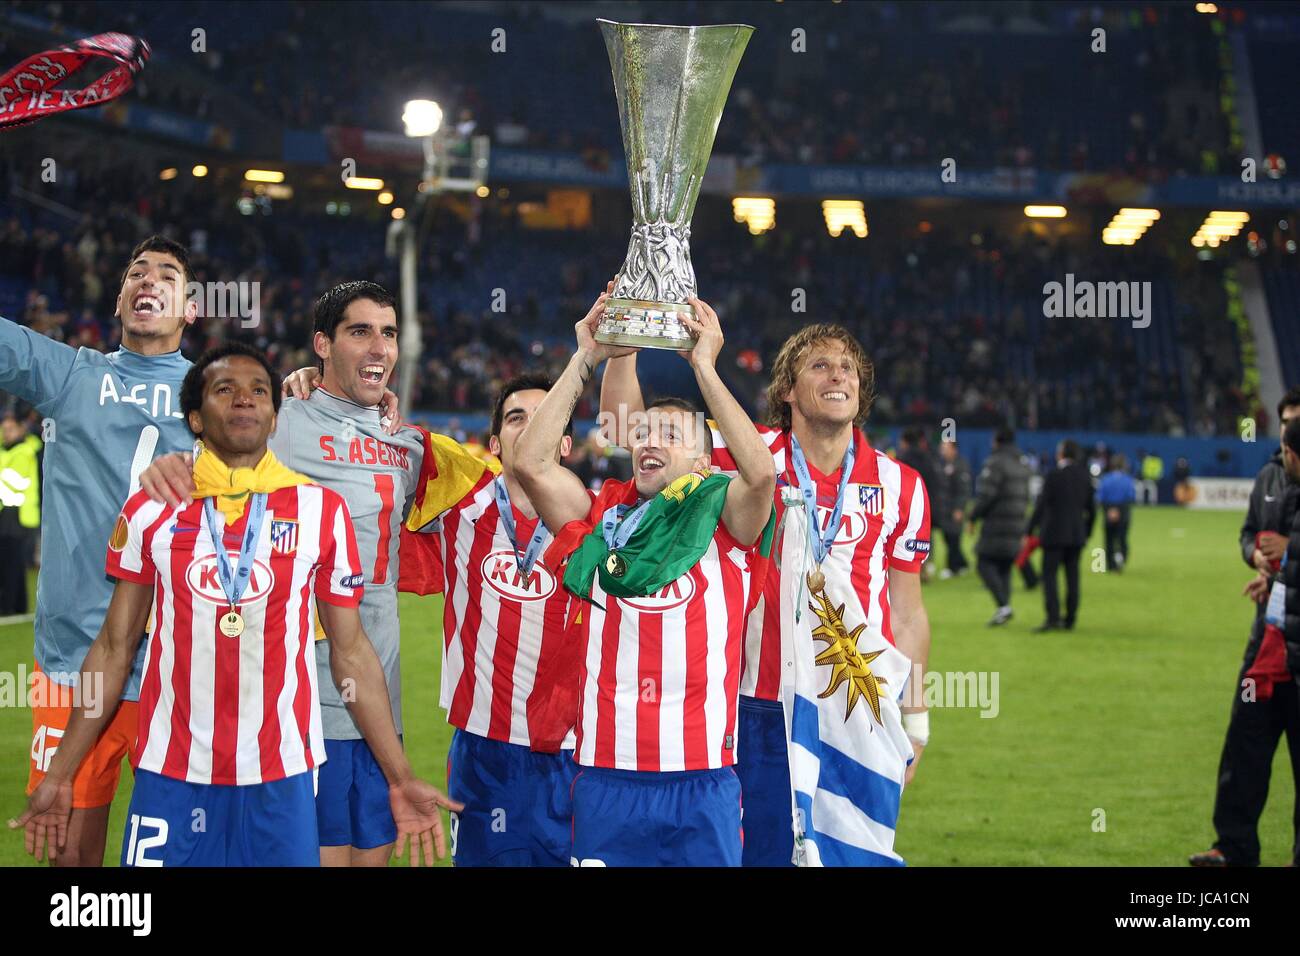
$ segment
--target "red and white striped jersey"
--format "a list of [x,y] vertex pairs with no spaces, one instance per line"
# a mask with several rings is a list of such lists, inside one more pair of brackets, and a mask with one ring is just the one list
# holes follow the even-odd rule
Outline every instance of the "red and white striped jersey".
[[[580,668],[581,687],[575,760],[582,765],[640,771],[692,771],[732,766],[736,759],[735,728],[740,683],[743,630],[753,579],[751,568],[758,556],[758,541],[748,547],[736,542],[721,522],[700,562],[657,594],[640,598],[612,598],[601,589],[598,574],[593,581],[590,602],[583,604],[580,632],[585,649]],[[633,482],[607,482],[588,519],[598,526],[602,515],[595,513]]]
[[[360,604],[363,576],[351,520],[342,497],[313,483],[270,492],[252,572],[238,609],[246,625],[239,638],[226,637],[216,624],[229,607],[220,583],[211,535],[204,524],[202,499],[180,509],[152,502],[143,491],[131,496],[118,519],[107,554],[107,574],[116,578],[154,587],[154,630],[149,639],[139,707],[137,767],[192,784],[247,785],[273,781],[317,767],[325,758],[315,663],[313,599],[347,608]],[[248,513],[226,528],[223,539],[233,568],[237,562]]]
[[[878,627],[892,645],[894,641],[890,620],[888,573],[891,568],[917,573],[930,550],[930,521],[927,491],[914,469],[871,447],[862,431],[854,428],[855,461],[847,488],[839,533],[821,569],[829,581],[847,581],[861,603],[868,627]],[[780,560],[772,561],[762,592],[746,626],[741,694],[767,700],[779,700],[783,657],[780,638]],[[777,473],[776,502],[778,523],[783,516],[785,500],[801,501],[798,480],[790,461],[789,431],[759,425],[759,433],[772,452]],[[832,515],[841,469],[824,476],[809,462],[809,473],[817,484],[819,524],[824,530]],[[726,473],[734,473],[736,466],[719,431],[713,428],[713,464]],[[778,534],[774,547],[780,549],[782,536]]]
[[[539,659],[564,640],[571,598],[563,586],[559,570],[547,566],[544,556],[539,556],[526,579],[522,576],[493,492],[494,474],[485,471],[473,489],[443,514],[441,538],[445,582],[444,623],[444,653],[440,702],[453,726],[486,738],[526,746],[535,743],[529,729],[527,702],[535,681]],[[523,551],[541,519],[527,517],[512,503],[517,541]],[[561,746],[569,748],[575,744],[572,731]]]

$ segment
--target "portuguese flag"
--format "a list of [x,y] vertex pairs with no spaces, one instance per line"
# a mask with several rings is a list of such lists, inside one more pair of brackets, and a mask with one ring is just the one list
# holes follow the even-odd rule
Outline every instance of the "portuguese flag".
[[[606,509],[620,505],[633,506],[639,503],[634,482],[629,482],[619,500],[599,502],[593,511],[594,523],[569,559],[564,576],[564,587],[577,597],[590,601],[593,580],[598,577],[602,589],[614,598],[653,595],[686,573],[702,559],[720,523],[731,476],[691,473],[676,479],[650,501],[637,528],[623,547],[612,553],[604,538],[599,519]],[[775,524],[771,516],[759,542],[760,557],[769,557]]]

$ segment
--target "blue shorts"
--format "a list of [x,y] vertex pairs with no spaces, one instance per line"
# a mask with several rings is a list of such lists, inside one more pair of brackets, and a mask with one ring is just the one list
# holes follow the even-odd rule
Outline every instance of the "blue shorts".
[[144,770],[136,771],[121,855],[121,866],[208,866],[215,867],[290,866],[319,867],[319,850],[313,801],[314,781],[310,771],[268,783],[238,786],[187,783]]
[[572,759],[572,751],[537,753],[524,746],[493,740],[458,729],[454,731],[448,756],[447,777],[449,797],[465,805],[461,812],[451,814],[451,853],[455,866],[567,866],[570,858],[571,828],[570,784],[579,769]]
[[792,866],[794,847],[792,797],[783,706],[782,702],[758,699],[741,695],[739,702],[737,728],[737,763],[735,767],[743,793],[745,840],[743,866]]
[[742,861],[741,786],[731,767],[701,771],[643,772],[583,767],[573,784],[573,866],[740,866]]
[[320,847],[351,846],[360,849],[372,849],[396,842],[397,832],[389,801],[389,784],[365,739],[332,740],[325,739],[326,760],[320,769],[318,790],[315,803]]

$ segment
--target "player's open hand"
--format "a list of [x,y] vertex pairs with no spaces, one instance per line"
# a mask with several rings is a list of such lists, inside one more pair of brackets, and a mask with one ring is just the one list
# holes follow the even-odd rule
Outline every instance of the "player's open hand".
[[173,508],[192,504],[195,487],[193,476],[193,455],[189,453],[171,453],[155,459],[140,475],[140,486],[154,502],[164,503]]
[[47,777],[30,796],[27,810],[16,820],[9,820],[8,825],[10,829],[24,828],[24,850],[39,862],[45,859],[53,862],[66,844],[68,826],[73,800],[72,780],[57,782]]
[[1270,588],[1270,582],[1268,577],[1261,573],[1254,578],[1247,584],[1243,590],[1243,594],[1251,599],[1254,603],[1261,604],[1267,600]]
[[692,297],[687,300],[693,308],[694,315],[684,312],[676,313],[680,319],[696,340],[694,348],[687,352],[682,353],[693,368],[715,365],[724,342],[724,338],[716,312],[706,303],[697,297]]
[[403,784],[389,788],[390,806],[398,832],[395,857],[402,858],[409,838],[411,847],[411,867],[421,866],[421,856],[425,865],[434,865],[435,859],[443,859],[446,855],[446,844],[441,812],[442,808],[456,813],[464,809],[464,805],[452,800],[435,787],[417,778],[412,778]]

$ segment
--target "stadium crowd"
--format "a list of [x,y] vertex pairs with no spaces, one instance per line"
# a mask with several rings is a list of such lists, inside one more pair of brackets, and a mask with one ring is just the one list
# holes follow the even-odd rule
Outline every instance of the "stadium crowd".
[[[797,13],[726,2],[656,3],[654,16],[664,22],[752,22],[758,27],[736,79],[732,106],[722,120],[715,152],[735,154],[745,162],[930,165],[947,156],[980,167],[1011,166],[1082,170],[1125,169],[1128,174],[1153,181],[1175,174],[1214,173],[1233,165],[1213,73],[1186,69],[1188,62],[1213,58],[1211,34],[1191,11],[1162,10],[1155,20],[1073,4],[987,4],[977,17],[957,5],[890,3],[854,6],[851,28],[839,5],[800,5]],[[587,19],[549,17],[533,4],[494,4],[479,10],[445,10],[435,28],[417,4],[387,4],[385,17],[374,21],[362,6],[331,3],[274,9],[237,2],[191,4],[192,17],[182,24],[150,5],[21,0],[10,9],[67,34],[120,29],[188,45],[194,24],[207,30],[205,46],[185,68],[143,73],[133,94],[142,103],[192,117],[294,128],[353,125],[397,131],[401,125],[391,106],[424,87],[472,118],[500,144],[576,152],[596,150],[617,158],[619,142],[601,37]],[[547,76],[559,101],[545,111],[494,71],[487,37],[504,17],[513,25],[505,53],[523,58],[522,73]],[[389,54],[378,64],[348,41],[360,27],[385,32]],[[1122,70],[1097,60],[1085,39],[1094,24],[1105,24]],[[1090,108],[1069,116],[1051,107],[1066,92]],[[13,60],[24,51],[0,32],[0,57]],[[807,56],[792,58],[792,27],[802,30]],[[575,52],[560,64],[551,54],[556,48]],[[979,44],[959,35],[964,31],[980,35]],[[259,30],[239,27],[255,16]],[[857,39],[888,34],[890,42]]]
[[[693,248],[703,293],[725,315],[745,318],[729,324],[729,344],[736,355],[755,351],[760,361],[734,367],[737,388],[756,412],[762,399],[763,365],[791,329],[815,315],[841,321],[866,343],[877,366],[876,424],[933,424],[950,415],[976,428],[1012,421],[1023,427],[1138,431],[1194,435],[1234,434],[1248,407],[1242,392],[1239,346],[1224,313],[1221,273],[1213,264],[1173,265],[1155,251],[1126,250],[1121,255],[986,227],[975,246],[967,233],[946,229],[860,241],[782,231],[756,239],[739,226],[719,229]],[[58,339],[105,350],[115,347],[112,318],[119,260],[139,235],[157,231],[174,235],[192,247],[199,282],[259,282],[260,321],[197,322],[184,341],[189,355],[229,337],[257,344],[285,371],[311,363],[309,308],[321,289],[361,275],[397,288],[396,265],[382,256],[382,226],[372,220],[307,215],[288,205],[269,216],[245,216],[201,184],[162,184],[134,167],[86,164],[49,191],[80,214],[78,222],[0,204],[0,310]],[[573,317],[582,315],[624,240],[601,232],[531,233],[498,209],[472,230],[452,215],[439,216],[425,245],[420,316],[424,347],[415,405],[440,410],[484,409],[500,383],[525,367],[558,372]],[[1064,274],[1157,277],[1157,319],[1149,331],[1111,320],[1050,320],[1042,317],[1043,283]],[[808,312],[791,312],[791,289],[805,289]],[[504,314],[491,309],[494,288],[509,290]],[[590,397],[579,407],[579,417],[596,414]],[[0,173],[15,182],[17,172],[0,164]],[[592,247],[616,250],[593,258]]]

